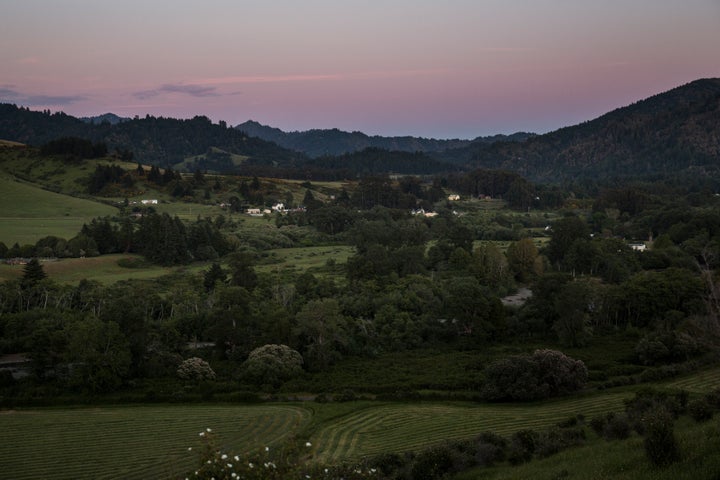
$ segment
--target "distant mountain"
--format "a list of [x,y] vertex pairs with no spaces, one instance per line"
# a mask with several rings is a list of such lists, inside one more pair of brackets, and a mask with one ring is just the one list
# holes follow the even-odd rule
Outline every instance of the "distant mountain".
[[[0,104],[0,138],[38,146],[61,137],[78,137],[97,142],[104,142],[110,151],[132,152],[135,161],[162,166],[182,165],[190,157],[203,156],[193,163],[194,167],[204,169],[210,165],[208,169],[224,172],[238,172],[237,156],[244,157],[243,165],[272,165],[292,166],[307,159],[303,154],[283,148],[271,142],[248,136],[223,124],[213,124],[207,117],[197,116],[191,119],[177,119],[149,116],[127,120],[114,124],[107,122],[98,124],[87,122],[60,112],[54,113],[35,111],[9,104]],[[217,150],[227,153],[222,159],[217,156]]]
[[206,117],[198,116],[191,119],[177,119],[147,116],[112,124],[110,120],[98,124],[84,121],[62,113],[39,112],[8,104],[0,104],[0,139],[38,146],[58,138],[72,136],[106,144],[110,152],[133,153],[135,161],[163,166],[233,173],[315,179],[345,179],[371,174],[394,173],[442,174],[476,168],[509,170],[539,182],[557,182],[570,179],[609,179],[661,175],[720,176],[720,79],[701,79],[613,111],[593,120],[542,135],[521,134],[480,138],[473,141],[427,139],[411,137],[371,137],[359,132],[348,133],[335,129],[287,133],[252,121],[230,129],[225,123],[214,124]]
[[467,166],[511,170],[533,179],[543,181],[554,181],[576,178],[606,178],[674,174],[678,172],[689,172],[699,175],[711,174],[720,176],[720,79],[701,79],[610,112],[596,119],[527,139],[524,143],[501,142],[490,144],[475,143],[467,147],[446,152],[442,159]]
[[522,141],[534,135],[527,133],[518,133],[511,135],[497,135],[485,137],[479,137],[474,140],[464,140],[456,139],[444,140],[407,136],[394,137],[374,136],[369,136],[361,132],[347,132],[336,129],[316,129],[305,131],[286,132],[280,129],[260,124],[255,121],[250,120],[235,127],[249,135],[273,142],[286,148],[304,153],[313,158],[324,156],[333,156],[362,151],[368,148],[374,148],[392,151],[431,153],[468,146],[473,143],[490,143],[498,141]]
[[79,119],[84,122],[98,125],[104,123],[108,123],[112,125],[131,120],[130,118],[125,117],[121,117],[115,114],[111,113],[106,113],[101,115],[89,117],[80,117]]

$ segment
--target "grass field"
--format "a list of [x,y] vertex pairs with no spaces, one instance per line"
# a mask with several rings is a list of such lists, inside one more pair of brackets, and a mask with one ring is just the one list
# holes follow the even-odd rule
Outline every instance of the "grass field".
[[31,185],[0,176],[0,238],[8,247],[16,242],[20,244],[33,244],[40,238],[51,235],[69,239],[78,234],[83,224],[95,217],[114,214],[117,210],[109,205],[50,192]]
[[339,264],[346,263],[348,258],[354,254],[354,247],[340,245],[336,246],[302,247],[275,249],[267,251],[268,256],[274,263],[263,265],[259,265],[255,267],[256,271],[261,272],[273,273],[283,271],[297,273],[301,273],[309,270],[318,269],[326,266],[328,260],[332,260]]
[[211,428],[222,446],[231,451],[244,451],[277,444],[309,421],[309,412],[299,407],[285,406],[258,406],[195,405],[191,406],[146,406],[10,411],[0,412],[0,429],[3,433],[3,441],[0,445],[0,478],[19,480],[26,479],[150,479],[177,478],[196,465],[197,457],[187,447],[198,447],[198,432]]
[[351,414],[320,430],[310,439],[316,447],[318,460],[332,462],[386,452],[415,450],[450,439],[460,439],[491,431],[505,436],[521,429],[546,427],[579,413],[590,417],[600,413],[622,410],[622,399],[631,396],[627,393],[609,393],[602,395],[562,400],[534,405],[484,404],[392,404],[371,407]]
[[[196,459],[187,447],[198,447],[198,432],[210,427],[217,435],[221,446],[232,452],[240,453],[278,444],[291,435],[310,438],[314,460],[336,462],[386,452],[398,452],[419,449],[450,439],[468,438],[485,431],[506,435],[525,428],[541,429],[581,413],[588,419],[603,412],[623,410],[623,399],[633,397],[633,388],[530,404],[478,404],[463,402],[380,403],[372,402],[279,404],[273,405],[174,405],[61,408],[0,411],[0,430],[4,434],[0,449],[0,478],[25,479],[123,479],[176,478],[193,466]],[[645,465],[640,438],[634,437],[625,442],[595,443],[599,450],[583,448],[569,450],[551,458],[519,467],[482,470],[473,476],[463,475],[465,479],[478,478],[579,478],[597,479],[612,478],[689,478],[680,476],[651,477],[652,470],[640,477],[622,476],[622,468],[633,469],[638,461]],[[687,433],[681,436],[683,451],[702,461],[694,452],[702,449],[711,434],[716,444],[720,437],[720,428],[696,427],[684,418]],[[720,379],[720,367],[672,381],[696,393],[718,387],[715,379]],[[714,448],[713,465],[720,466],[720,450]],[[572,472],[572,476],[557,477],[562,469]]]
[[[117,254],[96,257],[63,259],[56,261],[42,263],[44,270],[50,279],[59,283],[76,283],[83,279],[94,280],[104,284],[111,284],[120,280],[135,279],[152,279],[175,272],[179,270],[194,272],[199,272],[208,267],[203,263],[194,264],[189,266],[173,267],[165,267],[154,265],[143,268],[132,269],[119,266],[117,262],[122,258],[142,258],[137,255]],[[22,277],[24,265],[10,265],[0,264],[0,281]]]
[[697,424],[686,417],[677,422],[676,435],[682,460],[664,468],[658,468],[651,466],[645,455],[642,438],[636,435],[624,441],[608,441],[597,439],[584,446],[563,451],[546,459],[535,460],[518,466],[499,466],[491,468],[480,468],[457,475],[455,480],[516,480],[520,479],[549,480],[716,480],[720,471],[720,424],[717,419],[703,424]]

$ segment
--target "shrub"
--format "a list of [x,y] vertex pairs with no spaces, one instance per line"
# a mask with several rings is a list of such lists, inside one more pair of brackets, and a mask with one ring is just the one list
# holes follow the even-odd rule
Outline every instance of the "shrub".
[[674,419],[672,414],[666,408],[659,407],[647,412],[643,419],[645,434],[644,445],[646,454],[651,463],[656,466],[666,466],[678,460],[679,456],[679,452],[677,443],[674,433]]
[[701,422],[709,420],[712,418],[714,413],[713,408],[706,398],[701,398],[693,401],[688,404],[688,412],[693,419],[698,422]]
[[587,369],[582,361],[575,360],[566,356],[561,352],[553,350],[537,350],[531,355],[519,355],[506,358],[492,363],[484,370],[485,380],[482,391],[483,398],[494,401],[501,400],[528,400],[543,399],[576,391],[584,385],[588,377]]
[[511,436],[508,451],[508,459],[512,465],[517,465],[531,460],[533,453],[535,452],[539,434],[533,430],[529,429],[525,429],[516,432]]
[[206,361],[198,357],[191,357],[191,358],[184,360],[177,369],[177,373],[180,378],[184,380],[188,380],[198,382],[205,380],[214,380],[216,376],[215,373]]

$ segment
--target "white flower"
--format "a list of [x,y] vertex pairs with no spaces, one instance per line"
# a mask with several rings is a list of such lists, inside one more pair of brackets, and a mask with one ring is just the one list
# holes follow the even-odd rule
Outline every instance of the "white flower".
[[248,464],[249,468],[252,468],[250,469],[254,468],[254,467],[253,463],[249,462]]
[[237,476],[237,475],[234,471],[231,475],[232,478],[236,478]]
[[234,456],[234,460],[237,461],[241,460],[240,459],[239,456],[235,455],[237,456]]
[[221,457],[221,460],[222,458],[224,460],[228,458],[227,454],[223,454]]
[[199,435],[201,437],[205,436],[205,432],[200,432]]
[[192,447],[188,447],[188,451],[192,451]]
[[268,446],[266,446],[265,449],[266,452],[270,452],[268,451],[270,450]]
[[311,447],[312,446],[311,442],[306,442],[305,446],[307,447]]
[[232,468],[234,466],[230,463],[228,463],[226,464],[228,468]]
[[208,433],[212,432],[211,428],[206,428],[206,430]]

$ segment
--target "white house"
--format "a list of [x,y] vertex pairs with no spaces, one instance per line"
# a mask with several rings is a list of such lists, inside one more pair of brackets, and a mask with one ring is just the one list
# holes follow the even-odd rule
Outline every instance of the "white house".
[[158,200],[156,199],[144,199],[140,201],[144,205],[156,205],[158,204]]
[[448,201],[456,201],[460,200],[460,195],[456,194],[452,194],[448,196]]

